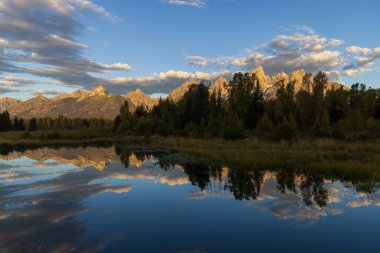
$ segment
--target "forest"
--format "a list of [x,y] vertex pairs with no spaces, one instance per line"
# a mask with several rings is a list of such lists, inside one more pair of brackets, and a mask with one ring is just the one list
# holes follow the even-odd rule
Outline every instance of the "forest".
[[314,137],[329,137],[339,139],[362,139],[375,137],[380,134],[380,90],[368,88],[363,84],[355,84],[349,89],[340,88],[335,90],[326,90],[329,80],[324,72],[320,72],[313,76],[307,73],[303,78],[302,87],[309,87],[308,89],[300,88],[297,93],[294,83],[287,84],[283,83],[277,91],[276,99],[266,99],[258,79],[254,74],[246,73],[236,73],[231,81],[225,84],[227,94],[221,95],[221,91],[209,93],[208,84],[204,82],[192,85],[178,103],[168,99],[160,99],[159,103],[150,110],[140,105],[133,113],[129,109],[127,101],[120,109],[120,114],[114,119],[113,132],[117,135],[143,135],[148,136],[155,134],[166,136],[172,135],[199,138],[211,138],[240,139],[254,137],[280,139],[286,139]]
[[89,119],[79,118],[68,118],[61,115],[55,118],[46,117],[40,118],[36,118],[26,119],[15,117],[12,119],[8,111],[3,111],[5,112],[0,113],[0,132],[19,131],[33,131],[56,130],[60,130],[79,129],[99,127],[106,127],[110,128],[113,124],[112,120],[104,119],[93,118]]
[[[169,98],[159,100],[158,104],[149,109],[139,105],[135,111],[131,111],[127,101],[121,106],[119,114],[114,120],[106,119],[98,119],[68,118],[61,116],[54,118],[49,117],[25,119],[16,117],[12,119],[7,110],[0,114],[0,132],[17,131],[29,131],[82,130],[90,128],[94,130],[91,136],[99,138],[118,138],[122,136],[143,136],[147,137],[152,135],[189,137],[196,138],[222,138],[228,140],[244,139],[254,137],[274,140],[304,138],[367,139],[380,136],[380,89],[367,88],[364,84],[353,84],[350,90],[343,87],[333,90],[326,90],[329,80],[324,72],[320,72],[313,76],[307,73],[303,78],[301,87],[296,88],[294,83],[282,84],[276,93],[275,98],[268,99],[262,90],[259,80],[255,74],[247,73],[236,73],[230,82],[224,84],[224,91],[210,92],[209,87],[210,83],[204,82],[193,84],[180,100],[175,102]],[[82,138],[82,133],[71,138]]]

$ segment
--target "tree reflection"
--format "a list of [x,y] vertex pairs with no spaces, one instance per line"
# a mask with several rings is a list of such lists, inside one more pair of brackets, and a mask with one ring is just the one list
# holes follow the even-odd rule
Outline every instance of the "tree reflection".
[[319,207],[325,207],[328,200],[328,193],[326,189],[324,187],[324,178],[320,176],[312,176],[308,175],[306,176],[302,176],[300,187],[302,194],[304,202],[304,203],[309,206],[314,204],[313,203],[312,199],[314,200]]
[[263,187],[264,177],[264,171],[253,171],[235,170],[231,170],[228,176],[227,182],[224,189],[229,189],[237,200],[255,200],[259,196],[261,188]]
[[286,188],[291,191],[295,193],[296,193],[296,182],[295,184],[296,176],[295,171],[290,169],[284,169],[277,171],[276,175],[278,186],[277,184],[277,188],[280,192],[285,194],[286,192]]
[[132,154],[129,149],[117,147],[115,147],[115,151],[116,153],[119,157],[122,164],[127,168],[129,167],[129,162],[131,154]]
[[[222,184],[222,188],[232,193],[236,200],[256,200],[259,196],[261,191],[264,186],[265,176],[268,171],[251,169],[253,170],[230,169],[222,177],[222,167],[193,157],[184,157],[177,153],[163,152],[165,153],[159,153],[151,151],[133,150],[116,148],[116,151],[119,156],[122,163],[127,167],[129,166],[129,159],[132,154],[142,162],[152,156],[156,159],[156,163],[162,170],[181,169],[188,177],[189,181],[193,185],[197,186],[201,191],[211,187],[213,183]],[[306,206],[310,206],[315,204],[321,208],[326,206],[328,201],[328,192],[324,185],[325,177],[321,175],[317,175],[306,173],[299,169],[279,169],[274,171],[277,182],[276,189],[283,194],[292,193],[297,194],[298,188]],[[360,180],[357,184],[357,189],[361,189],[366,192],[370,192],[376,185],[375,180],[367,181]]]

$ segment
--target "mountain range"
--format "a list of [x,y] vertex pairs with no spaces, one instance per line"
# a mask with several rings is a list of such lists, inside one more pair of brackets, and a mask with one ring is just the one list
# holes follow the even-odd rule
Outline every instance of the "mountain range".
[[[135,110],[137,106],[142,105],[146,107],[151,108],[158,103],[159,99],[146,96],[139,88],[125,95],[109,94],[107,90],[101,85],[90,91],[78,90],[68,94],[63,94],[50,98],[45,97],[40,95],[27,100],[23,101],[8,97],[0,98],[0,111],[8,110],[12,117],[21,117],[25,118],[40,117],[56,117],[60,115],[70,118],[107,118],[112,119],[117,115],[122,104],[127,100],[131,111]],[[283,72],[281,72],[273,76],[266,75],[262,67],[259,67],[252,71],[257,77],[267,100],[276,97],[276,93],[283,82],[286,85],[293,81],[296,92],[303,89],[310,90],[310,87],[305,87],[302,80],[306,72],[302,69],[295,71],[289,75]],[[192,84],[197,83],[197,80],[192,79],[185,82],[167,96],[174,101],[180,100]],[[209,88],[209,92],[220,92],[222,97],[226,97],[228,92],[225,86],[228,82],[226,78],[220,77],[213,82]],[[338,89],[341,87],[348,89],[344,84],[335,82],[329,82],[325,90]]]

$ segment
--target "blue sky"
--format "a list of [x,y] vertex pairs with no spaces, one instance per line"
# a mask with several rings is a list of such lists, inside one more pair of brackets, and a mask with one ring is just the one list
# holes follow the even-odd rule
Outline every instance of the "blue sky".
[[373,87],[380,87],[380,19],[378,15],[380,1],[372,0],[357,1],[317,0],[268,0],[264,1],[246,0],[96,0],[92,1],[82,0],[0,0],[0,79],[0,96],[10,96],[23,99],[39,94],[49,96],[82,88],[89,90],[101,84],[113,93],[125,94],[139,87],[148,94],[168,92],[189,78],[213,79],[219,76],[231,77],[235,71],[250,71],[261,64],[270,75],[282,71],[289,73],[299,68],[312,72],[323,70],[328,72],[332,79],[344,82],[347,86],[359,81]]

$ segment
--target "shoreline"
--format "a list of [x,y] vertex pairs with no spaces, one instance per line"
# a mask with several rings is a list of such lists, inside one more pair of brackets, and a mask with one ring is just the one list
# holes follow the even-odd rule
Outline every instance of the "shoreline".
[[253,169],[280,169],[308,171],[319,174],[329,174],[332,178],[336,175],[343,176],[348,179],[359,178],[372,179],[376,180],[380,179],[380,142],[376,140],[346,141],[327,139],[301,139],[293,141],[271,141],[259,139],[249,139],[236,141],[217,139],[199,139],[179,137],[163,137],[159,136],[145,137],[138,136],[112,137],[85,139],[53,139],[49,140],[31,139],[3,139],[0,134],[0,153],[6,153],[12,151],[24,151],[28,149],[36,149],[44,147],[58,148],[71,147],[85,147],[89,146],[102,147],[118,146],[123,147],[145,147],[168,148],[184,154],[205,158],[211,162],[216,162],[222,165],[246,170]]

